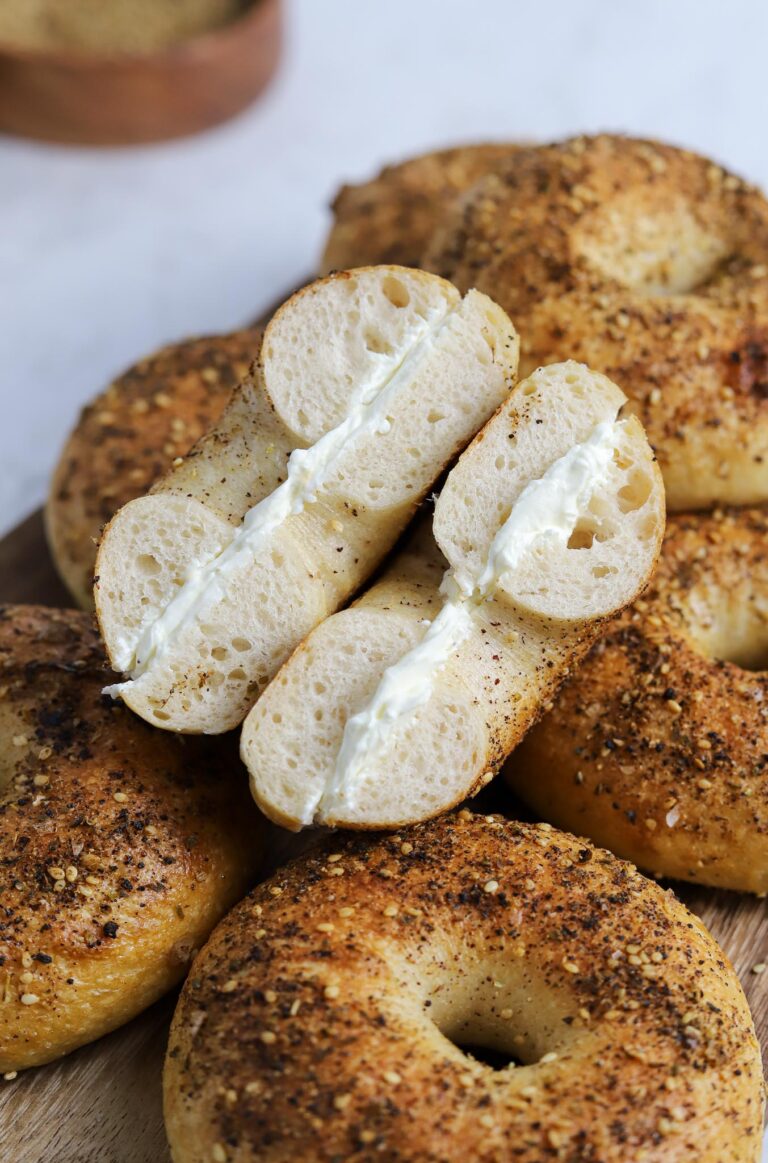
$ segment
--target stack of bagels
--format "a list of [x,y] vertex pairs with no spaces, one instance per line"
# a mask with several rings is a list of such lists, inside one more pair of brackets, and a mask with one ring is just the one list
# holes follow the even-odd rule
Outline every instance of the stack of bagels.
[[[655,143],[602,135],[543,146],[485,144],[416,157],[338,195],[320,278],[290,297],[264,326],[169,347],[132,368],[84,410],[55,472],[45,518],[53,557],[80,610],[0,609],[0,714],[6,759],[0,770],[0,1070],[11,1078],[119,1026],[188,974],[171,1029],[164,1079],[166,1127],[175,1163],[327,1161],[582,1163],[757,1163],[764,1116],[760,1052],[748,1004],[729,960],[701,923],[646,873],[765,895],[768,885],[768,202],[760,192],[701,156]],[[264,880],[259,868],[281,863],[279,829],[316,831],[309,851]],[[488,815],[462,805],[501,773]]]

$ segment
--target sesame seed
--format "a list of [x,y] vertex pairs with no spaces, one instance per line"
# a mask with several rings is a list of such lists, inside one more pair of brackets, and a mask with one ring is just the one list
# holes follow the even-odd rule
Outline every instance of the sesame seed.
[[369,1144],[374,1142],[376,1138],[375,1132],[368,1130],[361,1130],[359,1137],[360,1141],[364,1144]]
[[277,1000],[277,996],[276,992],[270,989],[265,990],[263,995],[264,999],[267,1004],[274,1004]]
[[336,853],[329,855],[327,859],[329,863],[339,862],[342,858],[341,854]]
[[260,1036],[262,1043],[267,1045],[271,1045],[275,1043],[277,1039],[276,1034],[271,1031],[267,1030],[262,1032]]
[[348,1093],[336,1095],[333,1100],[333,1104],[336,1109],[340,1111],[345,1109],[351,1101],[352,1096]]
[[486,882],[483,887],[483,890],[485,893],[493,895],[498,891],[499,885],[497,881],[492,879]]
[[32,982],[34,978],[33,973],[27,970],[20,974],[20,981],[24,984],[28,984]]
[[468,1088],[474,1086],[475,1078],[470,1073],[465,1073],[460,1075],[458,1080],[460,1084],[464,1087]]
[[31,955],[27,952],[22,953],[21,961],[22,965],[26,968],[30,968],[33,963]]
[[564,960],[562,964],[564,969],[569,973],[574,974],[579,974],[579,969],[578,965],[574,962],[569,960]]
[[254,933],[256,939],[262,939],[266,934],[266,929],[262,928],[256,930],[255,935]]
[[533,891],[536,887],[535,881],[529,878],[524,882],[524,886],[527,891]]
[[18,1072],[14,1070],[15,1071],[9,1071],[4,1073],[3,1076],[4,1080],[9,1082],[15,1080],[18,1076]]
[[343,918],[347,918],[353,916],[355,911],[354,907],[346,906],[339,909],[339,916]]
[[301,1004],[301,999],[296,999],[292,1004],[289,1011],[290,1016],[294,1017],[298,1014]]
[[128,797],[126,793],[121,791],[113,793],[113,800],[119,803],[123,803],[127,801]]
[[221,1144],[217,1143],[212,1147],[211,1157],[214,1163],[226,1163],[227,1157],[224,1147]]
[[64,869],[57,866],[50,866],[47,871],[49,876],[54,880],[60,880],[64,878],[65,874]]
[[39,774],[33,777],[33,784],[38,787],[48,786],[50,780],[48,776],[43,774]]
[[711,789],[712,785],[711,781],[705,778],[697,780],[697,785],[699,789],[704,790]]
[[78,875],[78,871],[76,867],[71,865],[66,868],[65,877],[66,881],[70,883],[74,883],[77,879]]
[[259,1092],[261,1087],[259,1081],[251,1081],[244,1087],[246,1095],[252,1095]]
[[281,886],[270,886],[269,891],[271,895],[276,897],[282,894],[283,890]]
[[500,1016],[502,1020],[510,1020],[513,1016],[513,1012],[510,1008],[505,1008],[500,1011]]
[[532,1085],[525,1087],[521,1089],[520,1093],[522,1097],[532,1099],[537,1095],[537,1088]]
[[317,931],[328,933],[333,932],[334,928],[333,924],[329,922],[320,922],[316,927]]
[[402,1081],[401,1075],[395,1071],[386,1071],[383,1076],[385,1081],[389,1084],[394,1086],[399,1085]]
[[751,972],[754,974],[759,975],[766,971],[766,964],[761,962],[753,965]]
[[228,993],[234,992],[237,988],[237,981],[234,979],[230,979],[221,986],[221,992]]
[[327,999],[332,1000],[338,998],[340,994],[340,990],[339,986],[335,985],[329,985],[325,987],[324,994]]
[[558,1059],[558,1054],[553,1051],[545,1054],[539,1061],[540,1064],[547,1064],[553,1062]]
[[656,829],[657,825],[656,820],[651,818],[647,818],[644,822],[646,829],[652,831]]
[[393,917],[398,915],[399,909],[398,905],[394,903],[391,903],[385,907],[383,911],[383,915],[389,917]]
[[401,846],[401,852],[404,856],[410,854],[413,850],[413,845],[409,842],[404,842]]
[[23,993],[20,998],[21,1004],[29,1006],[39,1003],[39,996],[33,993]]

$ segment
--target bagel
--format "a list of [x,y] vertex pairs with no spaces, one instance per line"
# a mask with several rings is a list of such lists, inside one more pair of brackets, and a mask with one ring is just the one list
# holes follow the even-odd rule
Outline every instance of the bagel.
[[[252,892],[217,928],[185,984],[172,1026],[163,1082],[166,1124],[175,1163],[286,1163],[296,1159],[449,1163],[540,1163],[547,1159],[658,1163],[758,1163],[762,1120],[761,1059],[746,998],[727,958],[703,926],[677,899],[610,854],[552,829],[462,812],[388,838],[347,840],[298,862]],[[479,1046],[495,1052],[506,1064],[496,1069],[477,1058]]]
[[48,541],[57,570],[79,606],[88,608],[93,606],[93,580],[97,542],[102,528],[125,503],[141,495],[218,420],[236,385],[244,378],[260,347],[260,331],[254,327],[228,335],[192,339],[168,346],[135,364],[85,407],[65,445],[54,472],[45,511]]
[[252,883],[260,847],[260,818],[233,778],[238,763],[226,741],[182,740],[153,730],[100,694],[109,672],[91,617],[84,613],[23,606],[0,606],[0,735],[3,759],[0,765],[0,1072],[15,1071],[50,1061],[128,1021],[181,979],[191,957],[218,920]]
[[427,531],[353,607],[323,621],[291,657],[251,711],[243,727],[241,749],[257,804],[277,823],[294,829],[314,823],[356,827],[395,827],[429,817],[452,806],[487,782],[600,630],[601,621],[635,598],[649,579],[658,554],[664,526],[663,485],[638,419],[616,422],[625,397],[613,383],[578,364],[567,363],[542,369],[519,385],[451,471],[434,509],[434,534],[444,559]]
[[768,500],[768,203],[761,192],[701,156],[656,143],[603,135],[517,151],[505,166],[483,179],[444,218],[423,265],[448,277],[461,289],[472,286],[491,294],[513,318],[522,336],[521,375],[537,366],[568,357],[583,361],[622,385],[657,452],[671,510],[706,508],[716,503],[753,504]]
[[321,273],[371,264],[393,263],[409,267],[421,267],[424,254],[435,229],[436,222],[453,200],[496,166],[504,162],[520,146],[504,143],[488,143],[444,149],[410,158],[399,164],[387,166],[371,180],[361,184],[343,186],[336,196],[331,207],[334,219],[321,262]]
[[768,885],[768,511],[755,509],[671,517],[657,575],[646,598],[615,620],[585,662],[557,696],[554,707],[528,735],[504,771],[517,794],[555,824],[591,838],[654,873],[710,885],[766,894]]
[[170,730],[217,733],[238,725],[273,674],[306,634],[357,590],[391,547],[435,479],[507,396],[517,369],[518,341],[510,321],[487,297],[471,292],[463,300],[453,286],[427,273],[383,265],[319,280],[294,296],[277,312],[265,331],[260,361],[214,430],[148,496],[129,502],[107,526],[98,555],[95,600],[101,628],[113,666],[129,677],[110,691],[150,722]]

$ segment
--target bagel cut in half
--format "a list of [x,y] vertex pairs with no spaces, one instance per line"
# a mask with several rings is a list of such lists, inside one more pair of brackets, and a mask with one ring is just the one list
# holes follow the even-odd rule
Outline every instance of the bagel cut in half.
[[212,431],[149,494],[126,505],[107,527],[97,559],[96,608],[112,665],[128,677],[109,691],[154,725],[175,731],[221,733],[239,724],[258,695],[300,641],[354,592],[389,550],[434,481],[507,396],[517,371],[518,339],[509,318],[486,296],[470,291],[463,299],[452,285],[433,275],[397,267],[374,267],[322,279],[294,295],[277,313],[265,331],[259,363]]
[[625,396],[611,381],[571,361],[539,370],[521,384],[457,462],[436,504],[432,537],[423,529],[377,584],[349,609],[326,621],[301,645],[252,710],[243,728],[241,749],[257,804],[276,822],[293,829],[312,824],[373,828],[401,826],[442,812],[487,782],[597,635],[603,621],[632,601],[647,583],[658,555],[665,522],[662,479],[638,419],[621,417]]

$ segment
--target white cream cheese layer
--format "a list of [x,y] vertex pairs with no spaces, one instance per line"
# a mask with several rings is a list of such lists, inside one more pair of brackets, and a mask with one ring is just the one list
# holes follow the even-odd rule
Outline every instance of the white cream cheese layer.
[[[347,414],[343,421],[324,435],[311,448],[294,450],[288,460],[286,481],[250,510],[226,547],[204,562],[194,564],[189,570],[182,586],[157,618],[147,625],[136,640],[120,644],[115,657],[115,665],[136,680],[167,651],[183,628],[200,615],[204,607],[224,594],[229,573],[247,565],[265,551],[272,533],[291,516],[297,514],[314,501],[351,442],[361,436],[387,432],[390,427],[388,412],[403,383],[416,374],[420,362],[427,358],[441,332],[458,308],[446,303],[430,312],[407,332],[401,350],[393,354],[372,353],[373,371],[369,378],[358,385],[350,398]],[[106,689],[106,693],[118,695],[127,684],[122,682]]]
[[618,439],[620,422],[616,420],[598,423],[585,441],[573,447],[547,469],[543,476],[525,486],[491,543],[484,567],[476,576],[446,571],[441,587],[445,600],[441,612],[430,625],[423,639],[385,672],[375,692],[365,707],[347,721],[334,769],[323,792],[307,808],[303,824],[309,824],[319,815],[321,821],[355,809],[359,789],[368,769],[385,754],[393,724],[426,703],[432,694],[435,678],[472,631],[474,611],[485,601],[489,601],[528,551],[550,540],[566,545],[596,490],[604,485]]

